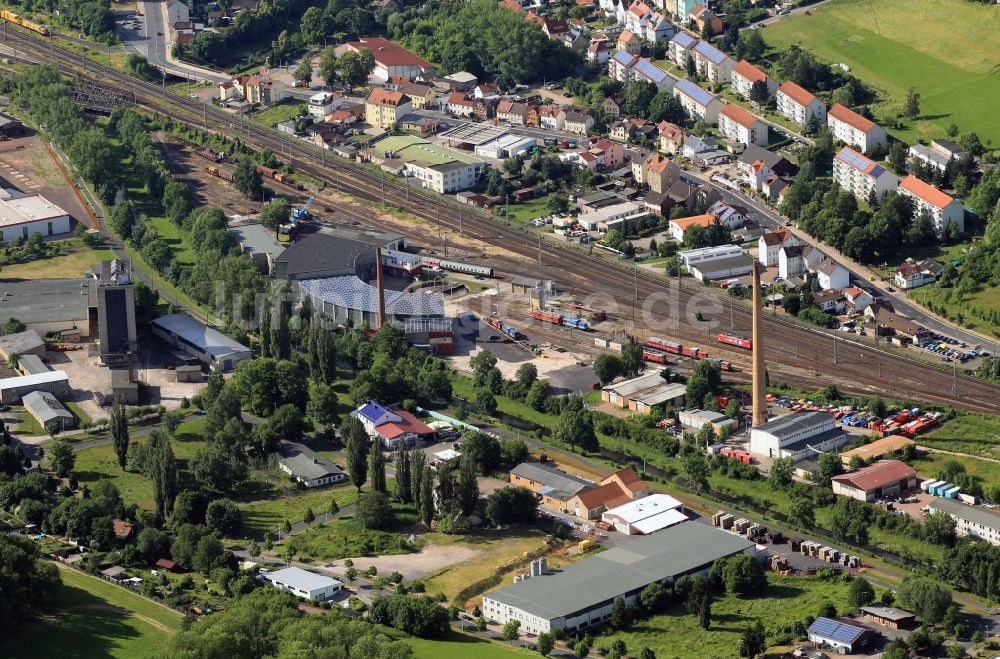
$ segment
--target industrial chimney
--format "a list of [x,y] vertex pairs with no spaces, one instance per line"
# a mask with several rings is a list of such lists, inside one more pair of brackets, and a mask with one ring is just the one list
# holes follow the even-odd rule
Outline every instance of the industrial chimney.
[[755,427],[767,422],[767,407],[766,396],[764,346],[762,324],[762,294],[760,276],[760,263],[755,260],[753,264],[752,277],[753,294],[752,325],[752,364],[753,370],[752,393],[752,425]]
[[378,300],[377,303],[377,313],[378,329],[382,328],[385,322],[385,298],[383,277],[382,258],[381,248],[376,246],[376,284]]

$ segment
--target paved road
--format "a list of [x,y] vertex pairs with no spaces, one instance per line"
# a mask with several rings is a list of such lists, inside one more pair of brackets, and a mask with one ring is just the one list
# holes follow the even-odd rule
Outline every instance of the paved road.
[[231,78],[224,73],[184,63],[174,59],[170,53],[171,45],[167,23],[165,2],[138,2],[144,23],[144,36],[136,40],[130,40],[126,45],[145,55],[150,64],[169,74],[184,78],[217,83],[225,82]]
[[980,345],[995,354],[1000,346],[996,340],[962,328],[940,318],[908,300],[904,293],[886,291],[887,284],[880,281],[872,282],[868,278],[873,271],[849,259],[832,247],[809,236],[803,231],[790,227],[786,219],[773,209],[757,200],[712,181],[698,172],[684,171],[682,177],[693,183],[704,184],[716,190],[727,203],[743,206],[751,210],[747,217],[770,229],[783,226],[794,234],[804,243],[813,245],[845,267],[854,279],[853,283],[880,298],[889,298],[897,312],[914,320],[932,331],[953,337],[970,345]]

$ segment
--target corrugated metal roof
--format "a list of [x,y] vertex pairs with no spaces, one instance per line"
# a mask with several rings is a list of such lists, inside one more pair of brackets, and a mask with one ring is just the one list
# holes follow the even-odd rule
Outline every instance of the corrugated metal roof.
[[59,370],[29,375],[0,379],[0,390],[14,389],[24,387],[41,385],[64,381],[68,381],[68,375],[63,370]]
[[[301,280],[297,283],[310,294],[336,305],[351,309],[374,313],[378,312],[378,294],[376,288],[353,276]],[[385,294],[385,305],[386,313],[395,316],[444,316],[444,301],[441,293],[408,293],[386,289]]]
[[154,319],[153,323],[164,330],[179,337],[194,346],[218,359],[238,353],[249,353],[250,349],[240,343],[184,313],[178,313]]

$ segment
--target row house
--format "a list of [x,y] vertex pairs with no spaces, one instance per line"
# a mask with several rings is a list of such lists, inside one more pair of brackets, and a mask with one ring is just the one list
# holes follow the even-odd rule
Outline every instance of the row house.
[[736,62],[729,56],[706,41],[700,41],[693,49],[693,55],[695,59],[695,65],[698,75],[713,83],[720,84],[730,82],[732,71]]
[[688,80],[678,80],[675,84],[673,90],[674,95],[679,101],[693,121],[702,121],[711,125],[717,125],[720,111],[725,107],[725,102],[720,98]]
[[833,178],[842,188],[850,192],[857,198],[866,202],[873,197],[880,201],[888,192],[896,190],[899,184],[899,178],[887,169],[849,147],[845,146],[838,152],[833,161]]
[[540,107],[539,114],[540,127],[544,129],[557,131],[563,129],[562,110],[559,106],[549,105]]
[[527,103],[510,100],[503,100],[498,103],[496,111],[496,118],[511,125],[518,126],[526,125],[528,112],[528,107]]
[[787,81],[778,88],[776,96],[776,108],[779,113],[790,121],[804,127],[814,120],[820,123],[825,122],[827,115],[827,105],[814,95],[792,81]]
[[758,258],[764,267],[773,267],[778,266],[779,254],[784,246],[801,245],[801,241],[789,231],[783,227],[779,227],[775,230],[761,235],[758,241]]
[[768,125],[759,118],[735,103],[730,103],[720,111],[718,119],[720,132],[730,140],[745,145],[752,145],[765,146],[768,142]]
[[668,154],[676,154],[680,152],[683,146],[685,135],[684,131],[681,127],[669,122],[663,121],[657,125],[659,140],[659,150]]
[[482,103],[482,99],[468,98],[464,92],[453,92],[448,98],[445,107],[448,112],[453,115],[463,117],[470,117],[474,116],[478,101]]
[[766,86],[768,99],[777,92],[777,83],[763,71],[744,59],[735,65],[731,74],[732,90],[746,100],[750,100],[754,83],[761,83]]
[[562,130],[579,135],[586,135],[593,126],[595,122],[593,116],[588,112],[582,109],[567,109],[563,108],[560,114],[560,120],[562,124]]
[[681,67],[686,67],[688,59],[693,57],[693,50],[700,41],[698,38],[686,31],[680,31],[673,36],[667,45],[667,58],[675,65]]
[[877,146],[885,145],[887,140],[887,134],[884,129],[868,119],[840,104],[836,104],[829,109],[827,116],[827,120],[831,133],[835,139],[857,148],[863,153],[867,153]]
[[922,215],[928,219],[936,233],[940,236],[944,235],[949,224],[954,223],[959,232],[964,232],[964,208],[960,202],[937,188],[919,179],[911,174],[904,179],[899,185],[899,193],[911,199],[914,203],[915,215]]

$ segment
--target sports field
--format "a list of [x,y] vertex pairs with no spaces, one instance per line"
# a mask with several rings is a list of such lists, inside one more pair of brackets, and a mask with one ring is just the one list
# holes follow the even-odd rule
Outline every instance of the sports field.
[[795,43],[831,64],[845,63],[855,75],[876,88],[885,99],[874,109],[877,117],[891,117],[899,113],[908,88],[915,88],[921,95],[921,116],[905,129],[891,132],[910,142],[944,136],[944,128],[954,122],[962,132],[976,131],[985,143],[1000,144],[1000,122],[995,121],[995,104],[1000,95],[1000,6],[952,0],[833,0],[811,9],[811,15],[799,14],[776,21],[763,31],[766,42],[778,52]]
[[62,584],[56,598],[57,612],[27,636],[0,650],[0,655],[11,658],[60,657],[110,657],[135,658],[151,656],[162,651],[169,636],[180,628],[181,615],[104,581],[67,569],[61,569]]

